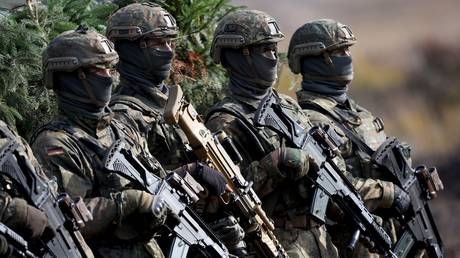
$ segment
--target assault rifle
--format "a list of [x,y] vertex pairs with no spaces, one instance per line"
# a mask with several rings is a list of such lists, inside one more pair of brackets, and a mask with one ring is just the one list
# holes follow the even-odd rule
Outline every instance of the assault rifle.
[[7,226],[0,222],[0,246],[7,248],[0,253],[1,257],[9,257],[14,255],[14,257],[27,258],[38,258],[29,250],[28,243],[23,238]]
[[410,163],[408,160],[409,155],[406,154],[407,148],[395,138],[389,138],[372,156],[372,161],[391,174],[395,183],[406,191],[410,195],[411,203],[409,210],[399,218],[403,228],[403,232],[394,249],[395,253],[400,257],[407,257],[412,250],[422,248],[426,250],[429,258],[443,258],[442,241],[433,218],[428,201],[438,196],[437,192],[443,190],[443,185],[435,168],[428,169],[424,166],[420,166],[415,169],[411,168]]
[[[178,124],[187,136],[190,145],[198,159],[220,172],[225,176],[227,183],[233,191],[230,201],[235,203],[238,210],[241,214],[240,219],[240,223],[245,227],[247,235],[251,236],[259,253],[259,256],[268,257],[287,257],[287,254],[273,233],[274,227],[273,223],[265,213],[261,206],[261,202],[259,198],[252,188],[252,183],[247,182],[241,173],[239,168],[233,161],[221,143],[232,144],[226,134],[222,131],[214,135],[207,129],[193,106],[189,103],[185,101],[181,87],[176,85],[171,87],[164,114],[165,121],[170,124]],[[234,156],[239,153],[233,153]]]
[[[339,142],[335,137],[332,137],[322,129],[318,127],[313,127],[308,131],[294,118],[284,111],[278,103],[279,101],[278,97],[273,92],[263,99],[255,115],[254,122],[256,126],[261,126],[270,128],[280,134],[294,146],[305,151],[315,162],[319,168],[314,176],[310,171],[309,176],[316,187],[313,198],[312,211],[312,215],[321,221],[325,220],[324,208],[330,198],[342,209],[347,216],[351,218],[356,227],[355,231],[348,247],[352,251],[358,241],[361,234],[370,238],[378,252],[389,257],[397,257],[393,252],[391,238],[378,223],[370,212],[366,208],[359,194],[346,176],[338,164],[336,157],[340,155],[339,151],[337,146]],[[318,204],[320,207],[316,208]]]
[[[39,171],[33,166],[27,156],[20,151],[21,145],[14,137],[10,137],[10,141],[0,150],[0,175],[4,176],[12,181],[13,186],[9,185],[4,186],[5,189],[17,189],[28,203],[43,211],[47,215],[49,226],[42,236],[39,243],[33,247],[39,249],[35,252],[41,257],[66,258],[94,258],[93,254],[87,245],[79,231],[80,228],[84,227],[86,222],[92,219],[91,213],[86,208],[81,198],[76,202],[72,201],[68,195],[64,194],[56,196],[50,188],[50,185],[38,176]],[[4,179],[3,184],[9,184]]]
[[[205,255],[212,257],[229,257],[227,249],[199,217],[187,206],[198,199],[197,193],[204,189],[188,174],[183,178],[174,173],[170,174],[167,179],[162,179],[152,173],[155,171],[155,165],[149,160],[141,156],[136,157],[125,145],[124,141],[118,140],[112,146],[108,152],[104,160],[104,165],[106,169],[117,173],[134,183],[143,190],[155,196],[153,207],[153,212],[159,212],[163,203],[168,207],[170,214],[176,218],[175,223],[170,223],[167,226],[173,236],[173,240],[169,252],[169,257],[186,257],[191,246],[196,246],[205,251]],[[177,185],[174,189],[169,183]],[[181,191],[177,190],[180,186]]]

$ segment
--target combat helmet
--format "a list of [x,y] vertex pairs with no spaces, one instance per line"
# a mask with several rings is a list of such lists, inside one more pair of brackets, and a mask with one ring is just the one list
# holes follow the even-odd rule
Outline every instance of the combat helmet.
[[284,39],[284,36],[279,27],[275,19],[262,11],[254,10],[239,10],[224,16],[219,23],[215,31],[210,53],[213,60],[216,64],[221,63],[221,50],[225,48],[243,49],[247,49],[247,46],[265,43],[273,43],[278,42]]
[[173,16],[157,4],[151,3],[135,3],[124,7],[115,12],[109,19],[106,34],[108,38],[114,42],[118,40],[129,40],[133,41],[138,39],[149,38],[175,38],[178,34],[178,28],[175,20]]
[[102,35],[92,30],[86,28],[81,26],[76,30],[63,32],[50,42],[48,46],[44,51],[42,57],[44,81],[47,88],[53,89],[54,73],[59,72],[70,72],[78,70],[80,79],[84,81],[85,77],[81,68],[91,67],[106,68],[112,68],[118,61],[118,54],[115,52],[113,43]]
[[325,55],[325,58],[330,60],[329,54],[334,50],[350,46],[356,43],[356,39],[349,26],[340,23],[331,19],[322,19],[308,22],[295,31],[291,39],[288,50],[289,67],[296,74],[301,72],[301,57]]

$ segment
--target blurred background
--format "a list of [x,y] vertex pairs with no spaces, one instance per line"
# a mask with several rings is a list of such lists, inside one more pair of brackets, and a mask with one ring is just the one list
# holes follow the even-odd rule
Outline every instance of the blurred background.
[[[350,26],[359,42],[351,48],[354,65],[355,77],[349,94],[363,106],[384,119],[387,134],[396,136],[412,144],[415,164],[424,163],[437,166],[441,174],[446,189],[432,204],[446,247],[446,257],[460,257],[460,224],[457,219],[460,211],[460,144],[460,24],[458,13],[460,9],[460,0],[408,0],[404,1],[390,0],[286,0],[282,1],[268,0],[232,0],[232,3],[267,12],[276,18],[287,38],[280,45],[280,52],[286,52],[290,37],[294,31],[308,20],[323,18],[332,18]],[[280,81],[277,87],[282,92],[295,96],[301,78],[294,76],[285,63],[281,69]]]

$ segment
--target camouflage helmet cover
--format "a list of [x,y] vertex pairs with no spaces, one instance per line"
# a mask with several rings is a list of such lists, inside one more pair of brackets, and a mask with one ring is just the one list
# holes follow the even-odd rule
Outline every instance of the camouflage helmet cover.
[[106,34],[109,39],[113,41],[122,39],[131,40],[136,40],[143,37],[146,38],[167,38],[165,37],[173,38],[177,36],[178,32],[178,28],[175,20],[173,16],[157,4],[151,3],[135,3],[124,7],[115,12],[109,19]]
[[289,66],[294,73],[300,73],[301,58],[307,56],[315,56],[341,48],[350,46],[356,43],[356,39],[349,26],[340,23],[331,19],[321,19],[308,22],[295,31],[290,41],[288,51]]
[[274,18],[261,11],[255,10],[240,10],[231,13],[223,17],[221,21],[219,22],[215,31],[210,53],[215,63],[220,63],[221,48],[234,48],[236,49],[246,47],[250,45],[265,43],[278,42],[284,39],[284,35],[280,30],[279,26]]
[[44,51],[42,57],[45,87],[53,88],[53,74],[56,72],[70,72],[82,67],[90,67],[107,68],[112,67],[117,63],[119,59],[112,42],[102,35],[94,31],[83,28],[78,28],[77,30],[67,31],[62,33],[52,40]]

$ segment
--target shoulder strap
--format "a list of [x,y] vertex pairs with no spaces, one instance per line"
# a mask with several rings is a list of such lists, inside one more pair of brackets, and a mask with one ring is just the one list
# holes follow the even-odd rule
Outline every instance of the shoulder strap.
[[304,109],[311,109],[321,113],[329,117],[335,122],[336,126],[340,128],[351,141],[362,151],[370,156],[375,152],[353,131],[347,127],[340,121],[338,115],[324,108],[320,105],[316,103],[312,102],[303,102],[299,105]]
[[[236,106],[222,106],[218,107],[215,107],[210,110],[206,117],[206,123],[209,119],[214,113],[223,112],[232,115],[240,121],[240,125],[244,127],[245,131],[246,131],[250,134],[252,139],[254,139],[256,146],[253,146],[261,153],[266,153],[266,150],[271,150],[271,146],[272,145],[268,144],[269,140],[255,128],[252,122],[246,116],[242,115],[243,111],[242,107]],[[262,138],[264,142],[260,141],[260,138]]]

